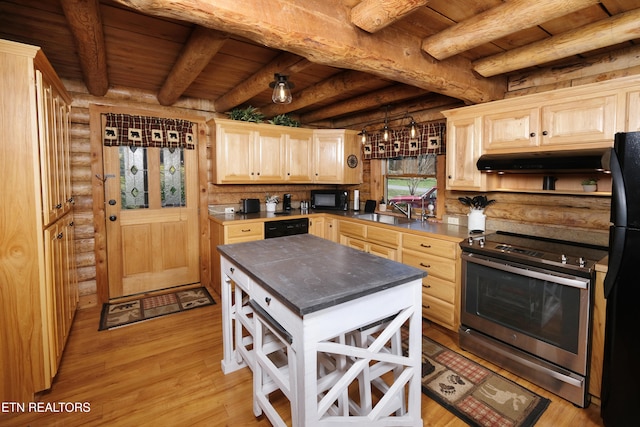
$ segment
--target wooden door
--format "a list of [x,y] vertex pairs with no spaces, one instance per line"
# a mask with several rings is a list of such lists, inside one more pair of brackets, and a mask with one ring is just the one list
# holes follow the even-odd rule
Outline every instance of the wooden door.
[[242,124],[226,123],[216,125],[216,155],[214,176],[217,183],[243,183],[250,182],[253,178],[253,156],[252,149],[254,141],[256,137],[256,132]]
[[510,152],[515,148],[529,149],[538,145],[540,136],[538,131],[540,110],[537,108],[526,108],[518,110],[512,110],[484,115],[483,120],[483,146],[485,152],[499,151],[506,152]]
[[299,183],[306,182],[310,183],[313,181],[312,162],[312,146],[313,142],[312,133],[306,130],[290,130],[286,138],[285,153],[286,162],[285,169],[285,180]]
[[258,135],[253,145],[252,160],[253,167],[252,170],[252,179],[257,181],[272,182],[281,182],[285,180],[284,165],[284,138],[281,130],[263,130]]
[[542,130],[543,134],[541,145],[546,146],[569,145],[576,148],[589,148],[589,143],[597,143],[597,146],[609,146],[614,137],[616,126],[616,116],[617,96],[615,94],[604,96],[597,96],[589,98],[582,98],[560,103],[542,106]]
[[197,159],[196,150],[162,148],[120,147],[103,147],[105,177],[105,198],[109,299],[199,282],[198,184]]
[[485,186],[485,176],[476,168],[476,161],[480,155],[481,139],[480,129],[481,125],[481,121],[480,117],[469,117],[455,120],[449,119],[447,126],[447,179],[446,188],[449,190],[466,190],[483,191]]
[[315,172],[314,181],[320,183],[341,183],[344,171],[344,162],[342,154],[344,151],[344,132],[331,130],[317,130],[314,137],[314,158]]

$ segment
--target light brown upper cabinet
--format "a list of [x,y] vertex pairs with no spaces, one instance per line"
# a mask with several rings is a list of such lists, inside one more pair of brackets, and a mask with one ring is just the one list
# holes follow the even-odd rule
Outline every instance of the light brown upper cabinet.
[[493,113],[483,114],[483,153],[510,153],[516,151],[571,149],[577,150],[609,146],[613,140],[616,121],[617,93],[612,94],[589,96],[579,96],[565,102],[534,100],[531,106],[523,108],[514,108],[509,104],[520,103],[520,99],[494,106]]
[[[215,156],[213,163],[213,179],[215,184],[282,183],[357,184],[362,183],[362,169],[361,148],[357,141],[355,131],[341,129],[331,130],[317,130],[251,123],[220,119],[216,119],[208,122],[214,136],[213,144]],[[348,157],[352,155],[352,162],[347,162]]]
[[528,185],[526,180],[539,180],[537,176],[532,175],[519,179],[505,179],[477,171],[476,163],[481,154],[528,153],[555,151],[580,151],[612,147],[616,132],[640,130],[640,77],[634,76],[614,80],[512,98],[442,112],[447,118],[447,189],[471,191],[542,191],[542,187],[536,184]]
[[3,352],[0,375],[4,383],[0,391],[0,401],[33,402],[35,393],[50,388],[58,368],[76,309],[78,297],[74,244],[73,198],[71,194],[69,148],[70,107],[72,100],[41,49],[37,47],[0,40],[0,85],[4,103],[0,111],[2,138],[0,145],[0,161],[4,175],[0,185],[4,209],[0,229],[0,275],[3,279],[0,303],[0,335],[2,339]]

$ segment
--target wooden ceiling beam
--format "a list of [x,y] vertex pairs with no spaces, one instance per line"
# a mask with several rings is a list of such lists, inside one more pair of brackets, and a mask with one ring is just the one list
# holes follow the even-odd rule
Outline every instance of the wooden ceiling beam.
[[[447,106],[454,106],[458,107],[464,105],[459,100],[438,94],[434,94],[423,97],[396,104],[390,106],[388,113],[390,118],[389,123],[393,123],[397,126],[398,121],[403,121],[399,118],[407,114],[413,116],[416,121],[421,122],[426,120],[420,112],[441,108]],[[366,125],[379,125],[377,126],[371,126],[373,130],[381,128],[384,122],[385,112],[381,107],[376,110],[372,110],[359,114],[333,120],[324,123],[325,127],[360,129]],[[441,119],[445,117],[440,113],[436,119]],[[320,125],[317,121],[314,125]],[[433,117],[428,120],[434,120]],[[409,124],[407,120],[405,124]]]
[[90,94],[97,96],[103,96],[108,91],[109,85],[104,35],[98,0],[61,0],[60,3],[74,39],[80,62],[84,82]]
[[600,0],[535,0],[511,0],[456,24],[434,35],[424,39],[422,43],[422,49],[427,53],[437,59],[441,60],[524,29],[537,25],[598,3]]
[[283,52],[267,65],[263,67],[251,76],[228,92],[218,98],[214,101],[215,111],[221,113],[228,111],[269,88],[269,83],[273,81],[275,72],[287,75],[297,73],[312,65],[310,61],[297,55],[286,52]]
[[260,109],[263,114],[267,117],[272,117],[276,115],[294,111],[302,108],[334,97],[350,90],[358,88],[368,84],[380,81],[379,77],[374,76],[357,71],[348,70],[338,73],[303,90],[295,94],[293,101],[289,104],[268,104]]
[[440,93],[472,103],[480,103],[503,98],[506,88],[506,77],[487,79],[473,73],[468,59],[457,56],[444,61],[437,61],[422,53],[420,39],[405,32],[397,32],[387,28],[374,34],[365,33],[352,25],[349,19],[350,10],[342,0],[247,0],[239,8],[236,0],[124,0],[113,0],[118,3],[152,16],[160,16],[194,23],[243,37],[273,48],[294,53],[304,57],[315,63],[340,68],[360,71],[427,90]]
[[473,69],[481,75],[487,77],[546,63],[578,54],[640,38],[640,8],[611,17],[534,43],[499,54],[478,60],[473,63]]
[[315,122],[332,117],[337,117],[353,113],[359,111],[367,110],[384,105],[392,104],[406,99],[413,98],[429,93],[422,89],[404,85],[393,85],[373,92],[324,107],[299,116],[300,123],[310,123]]
[[387,26],[392,24],[421,7],[427,4],[429,0],[363,0],[351,9],[351,23],[364,30],[370,33],[374,33]]
[[222,47],[228,38],[228,35],[204,27],[196,26],[192,32],[179,57],[158,93],[158,100],[161,105],[173,105],[200,74]]

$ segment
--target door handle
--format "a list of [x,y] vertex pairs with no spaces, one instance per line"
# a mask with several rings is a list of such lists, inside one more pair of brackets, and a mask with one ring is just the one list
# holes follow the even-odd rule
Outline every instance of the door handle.
[[116,221],[117,217],[118,216],[112,215],[109,218],[109,220],[113,222],[114,221]]

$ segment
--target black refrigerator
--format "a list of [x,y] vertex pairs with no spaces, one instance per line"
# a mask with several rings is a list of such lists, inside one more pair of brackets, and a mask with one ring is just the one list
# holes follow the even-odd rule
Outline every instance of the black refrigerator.
[[604,283],[604,290],[606,301],[606,324],[601,399],[601,415],[606,427],[639,425],[640,415],[640,132],[616,134],[610,161],[612,180],[611,217],[608,269]]

